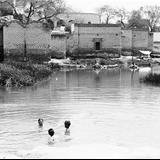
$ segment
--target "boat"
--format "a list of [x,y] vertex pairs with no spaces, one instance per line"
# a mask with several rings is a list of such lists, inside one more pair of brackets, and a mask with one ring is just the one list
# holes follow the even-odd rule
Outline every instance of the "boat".
[[130,70],[134,71],[139,70],[139,67],[135,64],[131,64],[129,67]]
[[133,71],[139,70],[139,67],[135,64],[133,54],[132,57],[132,63],[129,67],[130,70]]
[[99,64],[95,64],[93,67],[94,70],[96,70],[99,69],[97,70],[102,69],[102,66]]
[[119,67],[119,65],[117,64],[113,65],[108,65],[107,68],[110,69]]

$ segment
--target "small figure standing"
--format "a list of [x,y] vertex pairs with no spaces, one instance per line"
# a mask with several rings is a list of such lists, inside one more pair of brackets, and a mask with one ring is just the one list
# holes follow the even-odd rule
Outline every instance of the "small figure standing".
[[48,130],[48,133],[50,137],[49,138],[48,144],[49,142],[49,144],[53,144],[55,140],[54,141],[54,137],[55,133],[53,129],[52,128]]
[[69,121],[65,121],[64,126],[65,124],[66,132],[65,130],[65,135],[70,135],[70,129],[69,129],[71,125],[71,122]]
[[43,127],[44,120],[43,119],[39,119],[38,121],[39,127]]

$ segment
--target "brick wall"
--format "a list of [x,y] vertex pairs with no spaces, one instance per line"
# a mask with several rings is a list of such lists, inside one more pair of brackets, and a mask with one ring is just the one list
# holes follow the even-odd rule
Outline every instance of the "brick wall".
[[122,43],[122,48],[127,49],[131,49],[132,47],[132,31],[130,30],[122,30],[122,38],[121,45]]
[[71,48],[72,48],[72,50],[79,48],[79,49],[83,48],[84,49],[90,49],[95,50],[95,48],[93,40],[96,39],[102,39],[102,44],[101,46],[102,50],[108,49],[109,48],[113,48],[120,49],[121,32],[121,28],[119,27],[111,27],[103,25],[89,25],[85,26],[81,25],[82,26],[75,26],[75,30],[74,34],[70,37],[67,43],[73,47],[68,47]]
[[25,28],[23,27],[19,24],[15,22],[12,22],[8,27],[4,27],[4,47],[5,53],[10,53],[15,54],[13,53],[19,54],[23,54],[24,52],[24,41],[26,41],[27,53],[38,54],[43,54],[49,52],[50,44],[51,40],[50,31],[48,31],[44,30],[41,23],[32,23]]
[[48,53],[49,51],[51,40],[51,31],[46,30],[43,28],[41,23],[33,23],[29,25],[28,25],[26,29],[26,35],[25,35],[26,37],[28,53],[37,54],[41,54]]
[[5,54],[23,54],[24,52],[24,41],[26,41],[27,54],[45,54],[50,53],[53,51],[62,52],[63,54],[66,50],[66,39],[64,38],[51,38],[51,30],[45,30],[42,25],[41,23],[32,23],[25,28],[24,28],[19,24],[16,22],[12,22],[8,27],[4,27],[4,48]]
[[149,31],[141,30],[122,30],[122,48],[125,49],[130,49],[134,48],[137,49],[152,49],[153,47],[153,34],[148,32]]
[[153,50],[153,33],[149,33],[148,37],[149,36],[148,44],[148,48],[152,50]]
[[8,27],[4,27],[4,49],[5,53],[18,54],[24,54],[24,40],[26,40],[27,48],[27,54],[44,54],[49,53],[53,51],[60,52],[65,54],[67,50],[72,53],[77,49],[82,49],[95,50],[95,40],[99,39],[101,44],[101,50],[114,49],[120,49],[122,43],[122,48],[126,48],[128,49],[134,48],[152,48],[153,44],[153,35],[151,35],[146,31],[136,31],[126,30],[122,31],[122,37],[121,34],[121,27],[118,25],[95,24],[83,24],[75,25],[75,30],[66,40],[66,36],[61,37],[57,37],[51,38],[51,30],[46,30],[41,23],[32,23],[25,28],[16,22],[12,22]]
[[10,53],[23,54],[24,50],[24,37],[25,31],[24,33],[24,28],[20,25],[18,23],[12,22],[8,27],[4,27],[4,49],[5,53],[9,53],[10,55]]
[[67,48],[66,43],[66,36],[64,35],[62,36],[52,36],[51,45],[51,50],[52,50],[60,54],[62,53],[65,57]]
[[148,48],[148,31],[135,31],[137,30],[134,31],[133,29],[132,34],[132,42],[133,48]]

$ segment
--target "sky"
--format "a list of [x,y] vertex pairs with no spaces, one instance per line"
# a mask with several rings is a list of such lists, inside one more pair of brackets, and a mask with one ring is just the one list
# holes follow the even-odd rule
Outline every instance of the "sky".
[[152,5],[159,5],[160,7],[160,0],[65,0],[66,4],[73,9],[78,12],[88,12],[92,13],[96,12],[96,8],[97,8],[104,5],[109,5],[115,8],[125,8],[130,11],[131,10],[135,9],[139,9],[141,6]]

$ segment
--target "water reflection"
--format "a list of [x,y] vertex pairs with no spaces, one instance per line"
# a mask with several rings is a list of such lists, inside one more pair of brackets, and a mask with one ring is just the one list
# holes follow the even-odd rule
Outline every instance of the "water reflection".
[[[8,91],[2,88],[0,90],[0,151],[11,151],[15,152],[20,149],[31,149],[41,145],[46,145],[47,130],[50,128],[54,128],[57,136],[64,137],[64,128],[63,124],[66,119],[70,119],[73,123],[71,136],[63,141],[70,144],[98,142],[103,142],[127,145],[140,144],[147,145],[160,143],[159,135],[160,133],[160,123],[154,123],[156,122],[160,122],[160,110],[159,105],[160,101],[159,88],[152,86],[148,86],[139,82],[139,78],[149,73],[151,71],[142,69],[138,72],[133,72],[127,69],[117,69],[113,70],[103,70],[97,74],[94,71],[90,70],[69,71],[55,72],[52,77],[48,80],[36,85],[37,86],[16,90],[16,89]],[[45,121],[43,129],[37,127],[37,120],[42,117]],[[61,140],[57,144],[61,143],[64,145]]]

